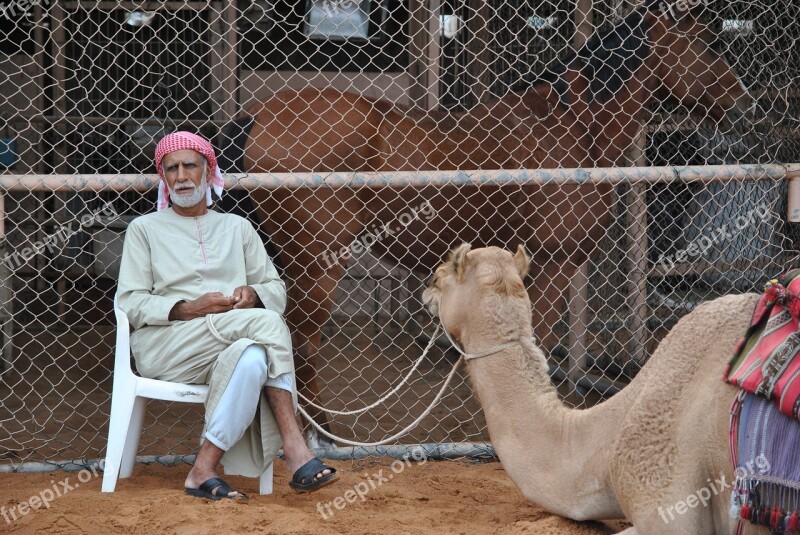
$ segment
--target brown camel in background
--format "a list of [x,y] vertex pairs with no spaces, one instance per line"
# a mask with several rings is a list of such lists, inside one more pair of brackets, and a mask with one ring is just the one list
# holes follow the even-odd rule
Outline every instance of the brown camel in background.
[[[582,50],[559,61],[538,80],[519,84],[503,97],[461,113],[423,112],[329,88],[281,92],[248,110],[254,121],[244,146],[244,171],[254,172],[474,170],[591,167],[629,164],[623,154],[634,145],[641,128],[641,113],[652,101],[671,96],[695,112],[740,126],[752,100],[726,61],[707,47],[707,28],[687,15],[678,22],[640,7],[611,29],[590,39]],[[380,233],[371,250],[383,260],[428,274],[456,242],[467,241],[482,245],[502,245],[521,239],[532,253],[535,268],[530,289],[534,305],[534,330],[549,350],[559,342],[552,331],[565,305],[563,296],[574,270],[586,261],[611,222],[611,185],[587,184],[460,187],[436,184],[420,188],[302,189],[254,190],[251,195],[263,230],[275,244],[289,289],[288,321],[293,333],[298,384],[305,394],[316,400],[319,390],[315,380],[322,326],[328,321],[337,284],[345,271],[346,257],[330,262],[331,255],[347,249],[360,235]],[[399,219],[426,202],[433,214],[401,225]]]

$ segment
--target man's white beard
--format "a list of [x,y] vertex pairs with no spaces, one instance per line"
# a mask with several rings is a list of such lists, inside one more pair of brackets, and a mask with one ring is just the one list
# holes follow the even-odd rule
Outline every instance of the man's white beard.
[[205,199],[208,186],[206,181],[205,172],[201,180],[200,186],[196,186],[193,182],[187,181],[175,184],[176,188],[184,184],[190,184],[193,188],[191,192],[181,193],[176,193],[175,189],[169,187],[170,200],[176,205],[183,208],[189,208],[195,206]]

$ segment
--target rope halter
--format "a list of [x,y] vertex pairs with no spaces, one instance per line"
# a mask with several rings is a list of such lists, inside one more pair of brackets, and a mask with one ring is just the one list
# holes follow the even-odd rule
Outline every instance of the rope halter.
[[439,309],[439,322],[444,333],[452,345],[461,355],[464,359],[466,361],[484,357],[509,349],[521,343],[521,339],[514,340],[477,353],[468,353],[463,350],[460,345],[456,342],[447,329],[442,318],[442,309],[443,309],[440,296]]

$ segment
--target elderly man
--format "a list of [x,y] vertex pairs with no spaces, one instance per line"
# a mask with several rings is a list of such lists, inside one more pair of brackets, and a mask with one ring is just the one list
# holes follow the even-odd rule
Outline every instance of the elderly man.
[[219,461],[229,472],[257,478],[268,466],[282,443],[288,468],[294,474],[290,486],[299,492],[313,491],[335,481],[335,470],[315,458],[304,442],[295,418],[296,396],[290,336],[282,316],[286,303],[285,288],[250,222],[238,216],[209,210],[212,187],[220,196],[223,183],[212,145],[200,136],[178,131],[163,138],[156,148],[155,164],[160,177],[158,211],[135,219],[127,229],[118,284],[118,305],[126,312],[135,330],[130,341],[138,371],[145,377],[185,383],[208,383],[209,387],[203,441],[184,486],[187,494],[214,500],[225,498],[247,500],[245,495],[235,491],[216,474]]

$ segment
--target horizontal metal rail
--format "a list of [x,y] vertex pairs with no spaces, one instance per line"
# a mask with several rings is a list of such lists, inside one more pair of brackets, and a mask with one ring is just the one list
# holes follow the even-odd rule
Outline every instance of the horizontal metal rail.
[[[252,190],[256,189],[349,188],[391,188],[437,186],[526,185],[604,183],[618,184],[627,182],[646,183],[691,182],[722,182],[752,180],[778,180],[800,176],[800,163],[786,164],[763,164],[700,166],[623,167],[523,170],[419,171],[367,172],[277,173],[227,174],[225,181],[226,188]],[[157,186],[158,176],[154,174],[4,174],[0,176],[0,191],[12,192],[27,191],[146,191]]]

